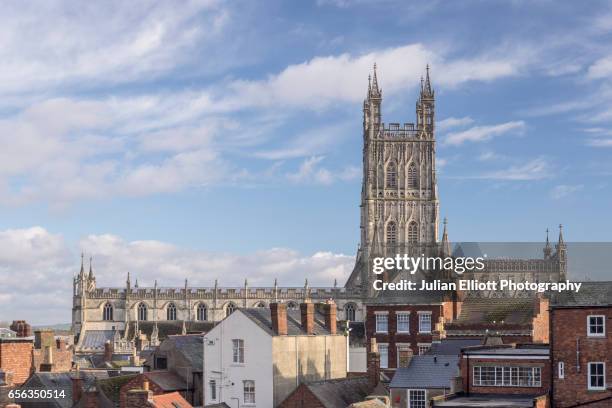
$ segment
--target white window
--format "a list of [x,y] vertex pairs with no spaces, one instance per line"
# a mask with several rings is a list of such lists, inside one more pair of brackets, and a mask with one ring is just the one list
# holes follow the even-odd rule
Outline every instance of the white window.
[[417,174],[416,167],[414,163],[411,163],[408,169],[408,175],[407,180],[408,178],[408,188],[414,189],[417,188]]
[[233,348],[233,362],[236,363],[244,363],[244,340],[240,339],[234,339],[232,340]]
[[560,379],[564,379],[564,362],[559,362],[558,365],[558,378]]
[[209,382],[210,396],[210,400],[215,400],[217,399],[216,394],[216,380],[212,379]]
[[431,313],[422,313],[420,314],[419,315],[419,332],[422,333],[430,333],[431,331]]
[[591,315],[587,317],[587,330],[588,336],[605,336],[605,316],[601,315]]
[[379,333],[387,333],[388,331],[388,315],[386,314],[376,314],[376,332]]
[[473,385],[478,386],[516,387],[541,387],[541,367],[519,366],[515,367],[505,366],[474,366],[473,371]]
[[588,362],[588,390],[605,390],[606,385],[605,376],[605,363],[601,362]]
[[431,346],[431,344],[427,343],[419,343],[418,346],[418,351],[419,355],[421,355],[425,354],[430,350]]
[[246,380],[242,383],[244,384],[244,404],[255,404],[255,381],[251,380]]
[[396,243],[397,239],[397,230],[396,225],[394,222],[390,222],[387,226],[386,231],[386,242],[390,244],[392,244]]
[[397,316],[397,332],[404,333],[409,333],[409,323],[410,313],[408,312],[398,312],[396,316]]
[[397,172],[396,168],[395,163],[390,163],[387,168],[386,181],[386,186],[389,188],[393,188],[397,187]]
[[414,244],[418,243],[419,239],[418,234],[418,227],[417,222],[413,221],[409,223],[408,232],[408,243]]
[[408,408],[426,408],[426,390],[409,390],[408,400],[409,400]]
[[380,368],[388,368],[388,344],[379,344],[378,347],[380,358]]

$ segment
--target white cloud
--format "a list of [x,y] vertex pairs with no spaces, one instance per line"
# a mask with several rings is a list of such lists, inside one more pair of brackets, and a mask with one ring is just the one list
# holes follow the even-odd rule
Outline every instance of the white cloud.
[[587,145],[594,147],[612,147],[612,139],[603,139],[599,138],[601,139],[592,139],[587,142]]
[[0,231],[0,308],[3,320],[25,319],[34,324],[70,323],[70,312],[72,305],[72,278],[78,271],[78,256],[79,248],[87,253],[92,250],[94,271],[99,286],[123,286],[128,270],[134,283],[137,278],[140,285],[153,285],[152,276],[156,277],[160,286],[182,286],[185,278],[194,286],[212,286],[218,277],[220,286],[241,286],[246,278],[251,286],[270,286],[276,277],[282,286],[302,286],[306,277],[312,286],[330,286],[336,278],[341,286],[350,273],[354,264],[354,257],[322,251],[311,254],[303,254],[287,248],[274,248],[246,254],[218,253],[185,249],[166,242],[156,241],[127,241],[113,234],[90,235],[81,239],[77,247],[67,243],[62,236],[51,233],[41,227]]
[[525,123],[522,121],[512,121],[496,125],[482,126],[473,127],[464,131],[449,133],[444,140],[444,144],[449,145],[460,145],[466,142],[482,142],[487,141],[496,136],[502,135],[508,133],[513,132],[521,134],[525,128]]
[[587,73],[587,77],[591,79],[596,79],[607,78],[612,75],[612,56],[607,56],[596,61],[589,67]]
[[551,177],[552,173],[551,165],[544,157],[540,157],[519,165],[514,165],[507,168],[507,169],[489,172],[475,178],[496,180],[517,181],[522,181],[539,180]]
[[556,185],[550,192],[551,197],[554,199],[560,199],[579,191],[583,189],[583,185]]
[[304,160],[296,172],[286,174],[287,179],[294,183],[310,183],[328,185],[332,184],[337,181],[348,181],[356,179],[361,175],[361,170],[354,166],[348,166],[337,172],[333,172],[326,168],[320,166],[321,162],[326,158],[323,156],[313,156]]
[[151,79],[176,68],[179,64],[189,62],[195,48],[211,42],[229,23],[228,13],[216,0],[183,2],[179,8],[173,1],[134,1],[126,2],[113,0],[109,2],[93,2],[84,7],[71,2],[64,1],[25,5],[21,4],[5,5],[0,20],[1,30],[0,41],[0,93],[27,93],[42,89],[77,86],[94,87],[101,84],[112,84]]
[[472,124],[475,121],[470,117],[465,117],[460,118],[450,117],[437,122],[435,125],[438,132],[444,132],[449,129],[459,127],[464,127]]

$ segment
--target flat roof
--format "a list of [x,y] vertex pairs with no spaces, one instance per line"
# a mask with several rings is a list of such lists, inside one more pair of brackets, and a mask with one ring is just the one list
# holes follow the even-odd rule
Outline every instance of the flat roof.
[[433,407],[452,407],[475,408],[532,408],[535,396],[533,397],[502,395],[472,395],[470,396],[462,396],[443,401],[434,401]]

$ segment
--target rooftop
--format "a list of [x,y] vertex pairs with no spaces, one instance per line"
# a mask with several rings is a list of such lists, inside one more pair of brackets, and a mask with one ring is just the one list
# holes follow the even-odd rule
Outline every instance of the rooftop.
[[492,395],[494,394],[481,395],[473,394],[469,396],[450,397],[449,399],[441,401],[434,401],[433,407],[452,407],[475,408],[530,408],[534,406],[533,401],[535,397],[523,396],[501,395]]
[[152,397],[153,402],[153,406],[157,408],[190,408],[193,406],[188,402],[177,392],[168,393],[160,395],[156,395]]
[[566,291],[559,293],[553,293],[551,301],[551,306],[554,308],[561,308],[565,307],[570,308],[575,307],[598,306],[612,306],[612,281],[607,281],[605,282],[583,282],[581,288],[577,293],[573,291]]
[[544,356],[548,357],[550,354],[550,348],[548,344],[519,344],[515,345],[506,345],[484,346],[476,346],[463,349],[463,355],[483,355],[506,356]]
[[353,377],[347,378],[310,382],[305,385],[317,398],[325,408],[344,408],[353,403],[363,401],[369,395],[373,393],[367,377]]
[[446,355],[435,356],[431,355],[419,355],[413,357],[408,367],[402,367],[397,369],[390,384],[390,388],[443,388],[450,389],[454,379],[459,373],[458,362],[459,364],[459,357]]
[[432,343],[430,350],[426,353],[429,355],[449,355],[458,356],[463,348],[477,346],[483,344],[483,340],[479,338],[475,338],[465,339],[459,338],[461,339],[443,339],[438,343]]
[[[271,311],[269,308],[245,308],[237,310],[243,312],[246,316],[271,335],[277,335],[272,328]],[[301,315],[299,310],[287,310],[287,334],[290,336],[305,335],[306,333],[303,329],[301,323]],[[320,313],[315,311],[314,322],[314,327],[313,334],[318,335],[330,335],[329,331],[324,324],[324,316]],[[343,332],[338,329],[339,334]]]

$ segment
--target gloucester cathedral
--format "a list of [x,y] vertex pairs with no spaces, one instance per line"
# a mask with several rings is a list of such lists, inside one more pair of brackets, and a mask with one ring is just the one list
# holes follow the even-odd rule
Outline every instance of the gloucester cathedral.
[[[372,290],[375,277],[371,270],[373,256],[426,253],[437,256],[451,255],[445,219],[441,227],[436,175],[435,96],[428,68],[421,84],[416,106],[416,123],[382,123],[382,94],[375,64],[373,74],[368,80],[367,95],[363,104],[363,173],[360,211],[360,242],[353,271],[344,286],[332,281],[328,287],[310,287],[307,280],[302,287],[287,287],[276,281],[268,287],[250,287],[246,279],[242,287],[225,287],[215,280],[209,287],[191,287],[187,282],[181,287],[165,287],[161,281],[150,287],[141,287],[127,275],[125,283],[118,287],[98,287],[91,262],[88,269],[81,261],[81,268],[73,283],[72,329],[75,335],[76,351],[84,353],[102,351],[106,342],[113,341],[115,351],[132,349],[137,342],[154,346],[168,334],[206,331],[237,308],[266,307],[272,302],[283,302],[293,309],[303,301],[324,302],[333,298],[338,308],[338,319],[363,322],[366,302],[385,295]],[[564,280],[566,273],[566,252],[561,231],[554,250],[547,238],[541,259],[489,259],[481,273],[496,277],[542,281]],[[386,274],[383,278],[390,281],[408,278],[400,272]],[[424,273],[410,279],[434,278]],[[404,298],[406,304],[411,304],[411,293]]]

